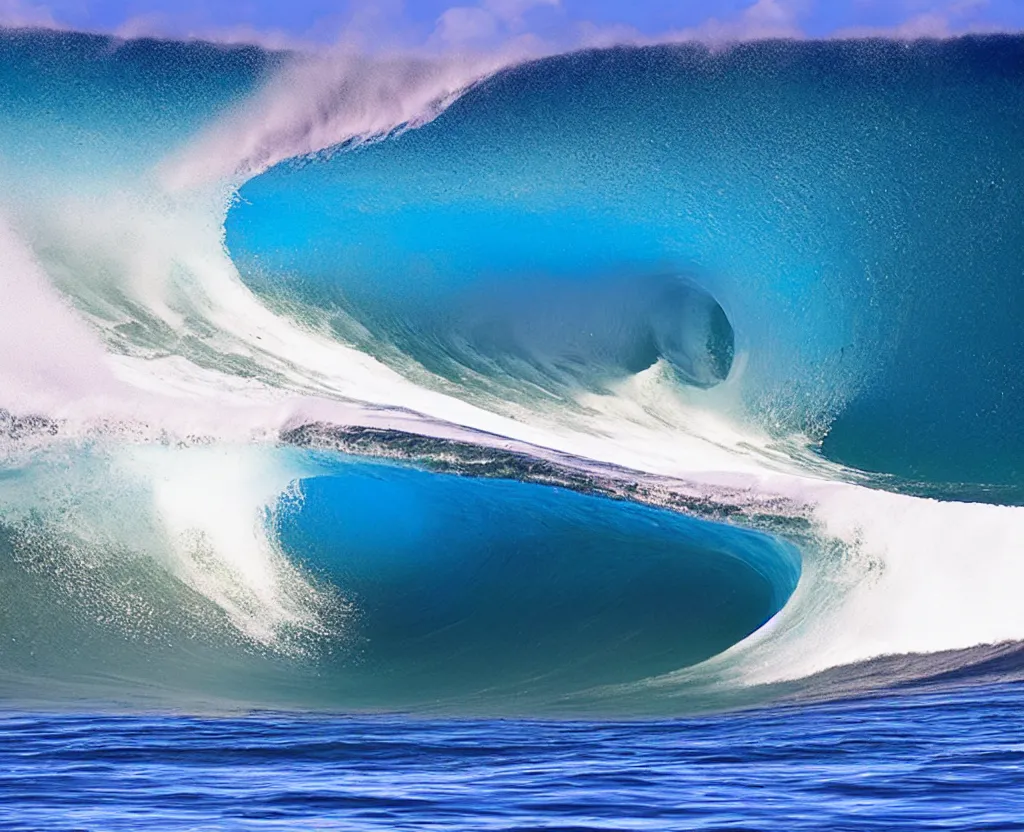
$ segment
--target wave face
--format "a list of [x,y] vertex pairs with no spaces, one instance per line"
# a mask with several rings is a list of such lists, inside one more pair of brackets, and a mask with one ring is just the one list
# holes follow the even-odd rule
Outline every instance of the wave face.
[[0,32],[0,688],[5,699],[137,706],[440,710],[453,713],[675,713],[796,697],[852,694],[896,684],[1005,678],[1019,673],[1024,483],[1020,374],[1024,192],[1024,38],[999,37],[907,44],[882,41],[620,48],[517,61],[514,56],[289,55],[244,48],[32,32]]
[[[908,46],[894,43],[757,44],[713,55],[697,48],[624,49],[559,57],[507,71],[472,90],[430,125],[380,146],[282,165],[244,185],[227,221],[227,243],[250,286],[281,290],[307,303],[339,307],[434,371],[451,362],[487,373],[459,350],[503,354],[502,369],[523,378],[537,363],[519,341],[544,344],[554,331],[567,340],[558,358],[634,372],[664,355],[686,384],[721,382],[731,366],[732,336],[710,335],[732,324],[749,359],[742,384],[752,411],[773,426],[820,430],[826,456],[859,468],[930,481],[1017,484],[1024,459],[1018,426],[1024,392],[1016,380],[1024,293],[1020,279],[1024,162],[1018,150],[1024,116],[1019,39],[988,39]],[[686,302],[660,298],[650,276],[670,272],[693,276],[721,307],[691,312]],[[676,328],[676,349],[655,346],[648,330],[664,332],[670,319]],[[584,346],[576,333],[598,333]]]

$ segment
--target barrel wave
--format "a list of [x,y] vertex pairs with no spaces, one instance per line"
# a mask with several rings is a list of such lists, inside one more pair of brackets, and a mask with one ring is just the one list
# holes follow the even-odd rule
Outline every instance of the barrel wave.
[[[246,279],[322,305],[337,305],[433,370],[456,350],[451,341],[477,346],[479,326],[525,365],[536,364],[515,341],[517,325],[539,346],[556,330],[565,340],[559,358],[635,372],[663,355],[684,382],[710,386],[729,375],[734,326],[748,360],[742,384],[754,417],[820,433],[826,456],[856,467],[930,482],[1016,485],[1024,451],[1014,426],[1024,403],[1015,368],[1021,349],[1021,190],[1021,46],[1015,38],[906,45],[881,42],[748,45],[717,56],[698,48],[622,49],[560,57],[513,69],[474,88],[431,124],[381,145],[282,165],[246,183],[227,219],[227,242]],[[668,268],[690,276],[712,299],[707,310],[659,296],[653,277]],[[652,326],[663,333],[674,324],[676,336],[668,350],[645,341]],[[490,315],[461,311],[484,303],[494,303]],[[436,323],[435,302],[456,319]],[[593,333],[589,346],[578,344],[577,332]],[[524,298],[545,311],[542,321]]]
[[1019,673],[1024,483],[1020,316],[1024,309],[1024,38],[992,37],[906,43],[882,40],[620,47],[555,55],[311,54],[62,33],[2,31],[0,47],[0,693],[9,700],[190,708],[286,707],[462,713],[678,713],[954,679],[961,684]]
[[337,687],[355,689],[363,707],[412,704],[454,696],[480,702],[499,695],[541,702],[599,685],[637,681],[699,663],[744,639],[776,614],[792,593],[800,571],[797,550],[752,532],[627,503],[618,503],[545,486],[497,480],[479,480],[361,465],[342,474],[303,481],[301,509],[278,520],[282,546],[320,570],[359,608],[352,633],[360,661]]
[[[744,639],[780,611],[796,585],[800,570],[799,551],[764,534],[570,490],[501,479],[475,479],[329,455],[303,461],[310,475],[298,478],[267,510],[261,532],[275,543],[233,561],[217,555],[215,531],[201,528],[193,515],[186,535],[167,535],[139,495],[140,482],[109,461],[79,459],[77,465],[102,467],[119,494],[92,508],[90,529],[28,515],[4,527],[0,561],[5,589],[2,689],[11,697],[48,695],[47,679],[79,685],[93,700],[131,695],[133,686],[150,687],[147,701],[358,709],[424,709],[512,712],[572,703],[596,687],[637,681],[701,662]],[[163,517],[196,510],[186,492],[202,486],[187,470],[209,468],[201,453],[182,465],[164,458]],[[224,481],[208,486],[199,500],[215,502],[221,526],[232,500],[219,493]],[[121,529],[116,514],[129,509],[137,516],[129,529]],[[186,478],[179,487],[168,483],[167,468],[180,468]],[[43,481],[57,475],[44,469],[31,475]],[[265,461],[244,473],[256,477]]]

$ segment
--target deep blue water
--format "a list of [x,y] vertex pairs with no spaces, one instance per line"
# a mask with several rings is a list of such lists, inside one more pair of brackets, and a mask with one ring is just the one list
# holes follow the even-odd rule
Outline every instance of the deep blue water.
[[402,830],[575,830],[780,830],[1024,830],[1024,687],[1006,685],[953,692],[918,694],[661,722],[424,721],[399,717],[311,717],[270,714],[233,718],[9,713],[0,718],[0,827],[11,830]]
[[[434,472],[389,462],[295,449],[277,449],[278,464],[310,466],[317,475],[298,478],[276,504],[265,508],[262,529],[288,563],[298,615],[277,625],[269,642],[240,639],[222,610],[162,569],[147,567],[134,557],[90,558],[76,541],[58,538],[42,553],[32,526],[0,527],[0,584],[7,600],[0,614],[0,697],[23,703],[89,700],[189,708],[210,701],[231,709],[395,710],[462,715],[578,715],[597,711],[627,715],[646,700],[645,680],[701,664],[758,631],[784,608],[801,578],[801,550],[791,541],[760,531],[550,485]],[[274,614],[246,593],[245,575],[227,572],[225,593],[260,626]],[[658,712],[672,714],[691,706],[669,703]]]

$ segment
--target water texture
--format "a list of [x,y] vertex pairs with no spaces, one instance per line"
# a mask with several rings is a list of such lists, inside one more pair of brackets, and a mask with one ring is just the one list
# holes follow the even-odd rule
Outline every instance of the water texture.
[[1016,679],[1016,664],[992,664],[1024,639],[1021,388],[1024,38],[999,35],[907,44],[881,40],[621,47],[516,61],[507,56],[286,54],[255,48],[4,30],[0,45],[0,693],[11,707],[407,712],[444,717],[671,717],[776,702],[858,695],[953,676],[976,683]]
[[685,720],[643,723],[426,721],[395,717],[311,719],[273,713],[231,718],[9,714],[0,721],[0,825],[10,830],[120,829],[531,830],[706,830],[941,829],[1014,830],[1022,828],[1021,690],[1016,685],[801,708],[783,708]]

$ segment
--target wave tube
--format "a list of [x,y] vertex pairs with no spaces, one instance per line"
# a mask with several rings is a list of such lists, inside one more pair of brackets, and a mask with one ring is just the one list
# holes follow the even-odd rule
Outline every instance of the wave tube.
[[[26,469],[17,488],[3,488],[5,522],[0,537],[0,569],[6,594],[0,685],[10,697],[49,696],[58,691],[137,704],[166,701],[353,709],[442,708],[448,711],[550,709],[560,700],[601,685],[636,681],[704,661],[757,631],[783,607],[800,578],[800,556],[794,547],[766,535],[651,508],[515,481],[472,479],[338,457],[252,456],[243,472],[216,471],[224,452],[199,449],[159,454],[143,453],[113,467],[101,457],[79,457],[81,472],[107,471],[109,494],[80,488],[67,502],[28,498],[58,475],[50,469]],[[299,466],[311,471],[274,500],[264,485]],[[18,515],[15,497],[43,510]]]
[[[1010,485],[1019,480],[1024,451],[1017,425],[1024,400],[1015,370],[1022,350],[1020,262],[1024,161],[1017,150],[1022,129],[1024,48],[1017,37],[902,44],[880,41],[746,44],[716,53],[688,46],[604,50],[560,56],[510,69],[472,88],[431,123],[384,143],[285,162],[245,184],[226,221],[227,245],[250,287],[333,312],[339,334],[387,358],[386,343],[433,369],[463,357],[436,328],[433,301],[452,309],[489,292],[496,305],[527,292],[569,331],[586,329],[566,308],[564,284],[602,295],[613,280],[620,288],[603,302],[635,321],[630,291],[643,297],[650,274],[686,274],[724,310],[745,368],[737,378],[748,423],[781,435],[798,429],[820,442],[824,455],[851,466],[941,485],[964,483]],[[638,336],[612,360],[618,372],[636,371],[650,358]],[[529,376],[536,360],[488,367],[470,362],[478,374]],[[725,349],[698,374],[706,382],[723,374]],[[586,357],[600,365],[607,345],[599,342]],[[548,332],[530,332],[543,345]]]

